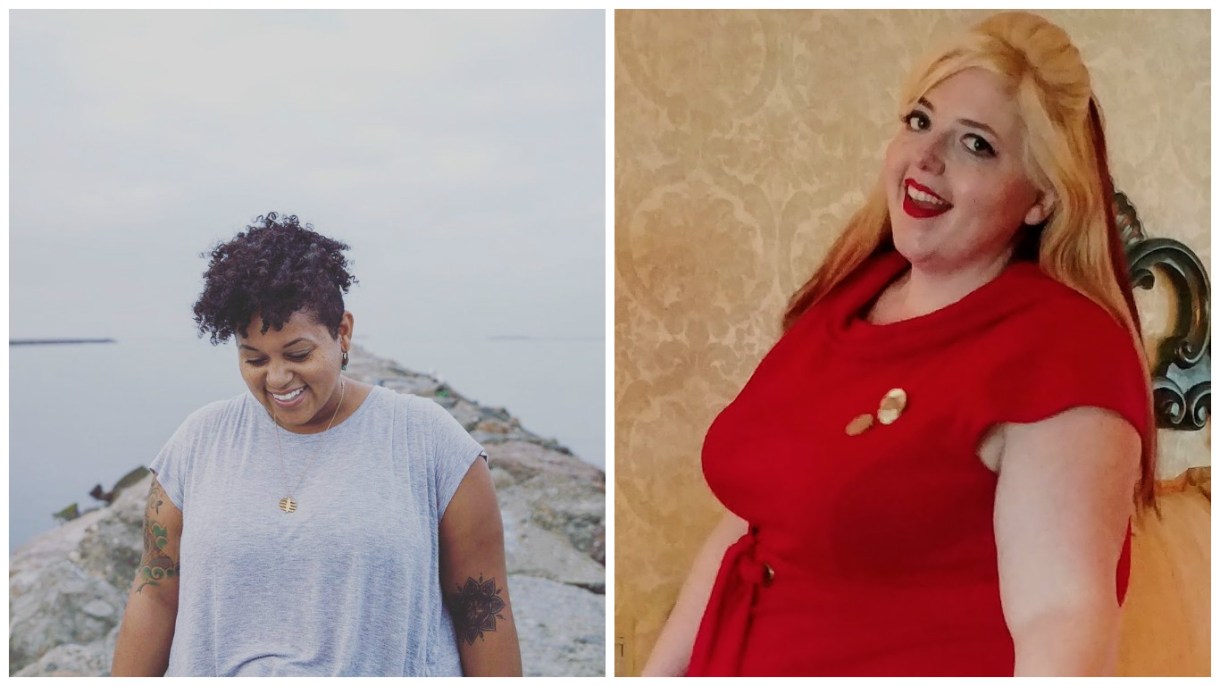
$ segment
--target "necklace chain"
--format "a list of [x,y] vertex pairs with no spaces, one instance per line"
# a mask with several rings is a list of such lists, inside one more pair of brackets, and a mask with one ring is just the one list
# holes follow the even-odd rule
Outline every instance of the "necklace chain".
[[[288,513],[295,512],[297,503],[292,494],[301,486],[318,451],[313,451],[295,487],[287,492],[286,496],[280,500],[279,508]],[[268,411],[276,426],[275,434],[277,453],[281,467],[281,475],[285,480],[286,485],[287,470],[282,455],[279,433],[282,428],[279,424],[274,412],[269,409]],[[342,405],[345,393],[345,379],[340,375],[340,398],[333,414],[323,434],[331,429]]]

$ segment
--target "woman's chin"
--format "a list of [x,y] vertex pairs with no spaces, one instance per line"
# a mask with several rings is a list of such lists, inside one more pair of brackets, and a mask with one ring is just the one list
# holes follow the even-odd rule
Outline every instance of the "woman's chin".
[[306,406],[303,398],[298,398],[296,402],[285,405],[269,397],[261,398],[261,403],[274,417],[277,423],[284,428],[294,430],[308,426],[314,418]]
[[895,228],[893,238],[895,250],[914,266],[920,265],[928,262],[935,256],[935,252],[925,242],[919,240],[908,232]]

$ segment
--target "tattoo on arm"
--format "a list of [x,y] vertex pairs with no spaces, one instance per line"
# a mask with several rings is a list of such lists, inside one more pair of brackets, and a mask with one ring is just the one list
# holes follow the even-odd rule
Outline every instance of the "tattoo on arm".
[[154,478],[149,494],[146,507],[144,531],[144,552],[137,575],[137,581],[142,581],[135,592],[140,593],[146,585],[158,586],[161,580],[179,576],[180,564],[169,556],[166,550],[168,546],[168,530],[153,517],[159,514],[167,495]]
[[164,493],[154,478],[148,497],[146,507],[146,514],[151,511],[156,514],[160,514],[160,508],[164,501]]
[[507,621],[499,613],[507,606],[501,595],[503,589],[496,586],[494,577],[485,580],[481,574],[477,581],[470,576],[450,597],[450,607],[459,641],[464,641],[469,645],[473,645],[476,639],[484,640],[484,632],[492,632],[496,630],[496,620]]

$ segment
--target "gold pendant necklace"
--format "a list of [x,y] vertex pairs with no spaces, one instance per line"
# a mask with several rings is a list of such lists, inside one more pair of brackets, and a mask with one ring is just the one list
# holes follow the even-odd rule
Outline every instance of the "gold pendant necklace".
[[[295,488],[288,490],[288,494],[279,500],[279,509],[286,513],[294,513],[297,509],[297,502],[291,494],[300,488],[317,452],[316,450],[311,456]],[[287,471],[282,458],[282,453],[279,436],[280,426],[273,412],[268,410],[276,426],[275,432],[277,453],[281,467],[281,473],[286,476]],[[323,433],[330,430],[342,405],[345,392],[345,379],[340,375],[341,390],[339,401],[327,427]]]

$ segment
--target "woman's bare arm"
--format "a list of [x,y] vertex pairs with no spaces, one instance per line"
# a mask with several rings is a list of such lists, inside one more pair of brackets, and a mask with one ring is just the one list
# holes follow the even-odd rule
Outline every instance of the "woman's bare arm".
[[177,613],[179,582],[179,549],[182,530],[182,513],[170,500],[154,476],[146,505],[144,529],[144,552],[131,587],[115,650],[111,672],[115,676],[163,676],[167,668]]
[[688,668],[696,634],[707,605],[721,563],[727,549],[748,531],[748,522],[731,513],[726,513],[711,533],[695,559],[673,609],[665,624],[643,669],[641,676],[682,676]]
[[454,622],[463,671],[466,676],[520,676],[522,672],[520,652],[508,588],[502,522],[489,469],[485,460],[476,458],[447,507],[440,523],[440,580],[445,599]]
[[1005,426],[994,517],[1003,611],[1015,644],[1015,675],[1111,675],[1116,667],[1119,624],[1115,579],[1116,568],[1133,504],[1134,485],[1139,473],[1140,438],[1134,427],[1114,413],[1094,407],[1079,407],[1034,424],[1013,424]]

